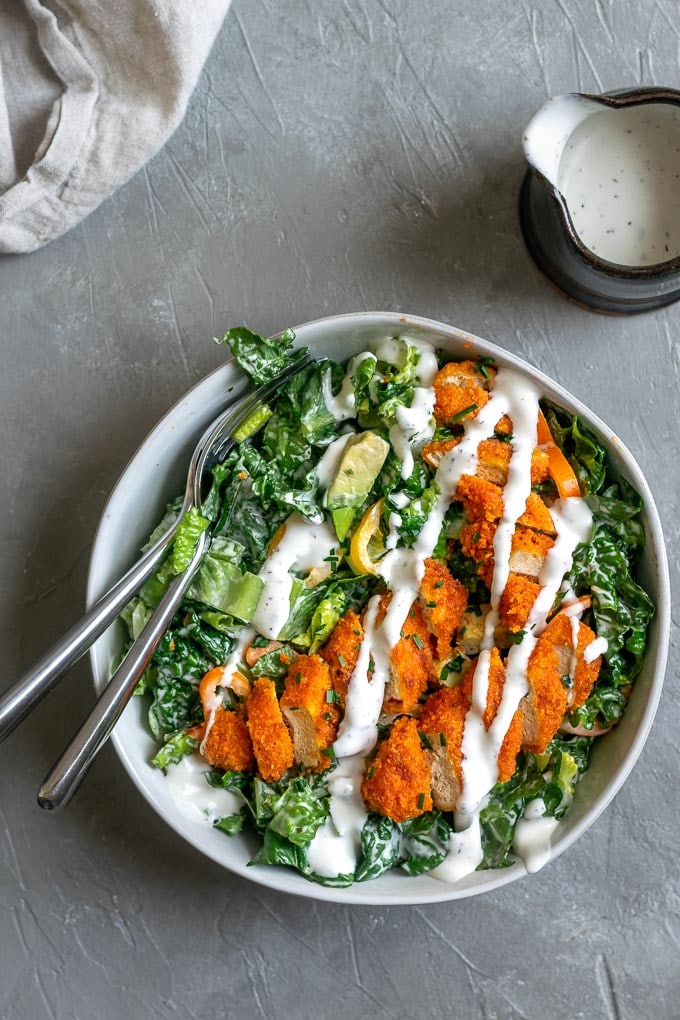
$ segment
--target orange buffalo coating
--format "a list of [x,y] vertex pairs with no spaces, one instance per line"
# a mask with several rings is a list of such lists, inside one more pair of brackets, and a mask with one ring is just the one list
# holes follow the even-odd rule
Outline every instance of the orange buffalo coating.
[[295,756],[297,763],[314,768],[326,768],[330,761],[320,753],[328,748],[335,738],[340,715],[339,709],[332,698],[333,691],[328,664],[318,655],[298,655],[291,664],[285,683],[285,690],[280,699],[280,708],[292,731]]
[[215,711],[212,723],[209,728],[202,749],[203,756],[209,764],[228,771],[251,772],[255,764],[252,740],[246,723],[236,712],[219,708]]
[[488,386],[491,374],[496,374],[494,369],[487,370],[487,379],[481,374],[479,365],[472,361],[448,363],[438,372],[434,380],[435,400],[434,414],[437,424],[450,424],[463,421],[474,416],[489,400]]
[[229,676],[225,676],[225,669],[217,666],[206,673],[199,684],[198,692],[202,705],[206,722],[200,729],[199,739],[203,741],[202,753],[208,763],[219,768],[244,772],[252,771],[255,763],[251,738],[243,716],[243,710],[240,704],[231,711],[219,704],[213,708],[217,691],[222,687],[231,692],[242,700],[251,686],[241,673],[236,672]]
[[[411,712],[426,689],[428,680],[432,670],[433,657],[430,642],[430,634],[419,603],[415,601],[402,626],[402,636],[392,650],[390,656],[390,679],[387,685],[383,705],[384,711],[393,714]],[[388,594],[382,597],[377,621],[382,622],[392,595]]]
[[282,715],[278,701],[274,681],[262,676],[256,680],[246,699],[247,722],[260,775],[267,781],[279,780],[293,764],[294,760],[293,744]]
[[575,649],[572,627],[572,619],[564,613],[558,613],[549,624],[542,636],[554,645],[558,658],[560,675],[570,675],[572,664],[572,656],[575,660],[575,668],[571,687],[566,690],[567,707],[571,712],[585,703],[599,674],[602,658],[598,657],[589,663],[585,662],[584,655],[586,647],[597,638],[591,628],[579,621],[577,625],[577,640]]
[[418,726],[414,718],[400,717],[393,725],[387,738],[379,744],[375,757],[369,764],[361,787],[362,797],[369,810],[388,817],[397,822],[406,821],[432,809],[430,768],[418,732]]
[[441,810],[449,811],[454,810],[462,789],[462,743],[465,719],[469,706],[468,698],[462,688],[443,688],[431,694],[423,707],[418,723],[419,728],[425,735],[430,746],[427,752],[432,778],[432,794],[434,806]]
[[329,666],[331,682],[333,689],[338,696],[343,707],[351,676],[356,666],[364,634],[361,618],[351,609],[339,620],[329,639],[319,653]]
[[527,670],[529,692],[522,700],[521,704],[523,721],[522,746],[527,750],[537,753],[542,753],[559,728],[567,708],[566,690],[561,677],[557,653],[549,638],[542,635],[530,657]]
[[435,653],[441,660],[449,654],[453,636],[460,626],[462,616],[467,606],[468,592],[464,585],[452,576],[444,562],[430,558],[425,560],[425,571],[420,585],[421,593],[420,603],[425,622],[435,640]]

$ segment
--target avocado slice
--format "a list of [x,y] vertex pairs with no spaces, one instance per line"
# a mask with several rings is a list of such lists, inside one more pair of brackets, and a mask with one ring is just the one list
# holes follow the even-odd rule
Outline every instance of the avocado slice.
[[350,439],[345,447],[334,477],[326,493],[326,506],[331,512],[338,539],[342,541],[346,536],[354,518],[355,511],[364,504],[384,463],[390,448],[389,444],[371,431],[365,431]]
[[346,536],[351,526],[355,516],[356,510],[352,507],[341,507],[331,511],[331,515],[338,539],[342,542]]

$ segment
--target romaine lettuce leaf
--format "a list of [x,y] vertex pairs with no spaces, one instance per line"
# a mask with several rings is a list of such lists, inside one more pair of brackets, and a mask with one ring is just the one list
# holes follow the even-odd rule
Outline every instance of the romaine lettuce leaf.
[[193,556],[199,537],[208,527],[210,522],[207,518],[202,516],[196,507],[191,507],[183,517],[173,542],[171,555],[172,563],[171,569],[174,574],[179,574],[186,570]]
[[186,755],[190,754],[199,747],[199,741],[194,737],[189,735],[184,731],[180,731],[170,737],[151,760],[151,764],[160,769],[166,769],[169,765],[179,763]]

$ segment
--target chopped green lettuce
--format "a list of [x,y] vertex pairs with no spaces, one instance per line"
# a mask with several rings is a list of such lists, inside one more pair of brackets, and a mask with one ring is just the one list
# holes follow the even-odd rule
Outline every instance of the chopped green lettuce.
[[199,742],[195,737],[191,736],[184,731],[181,731],[171,736],[151,760],[151,764],[160,769],[166,769],[169,765],[178,763],[186,756],[198,748]]
[[199,513],[196,507],[191,507],[183,517],[173,542],[171,557],[172,561],[172,573],[179,574],[186,570],[194,554],[199,537],[210,526],[210,521]]
[[288,329],[277,338],[266,338],[255,333],[243,326],[230,328],[221,338],[215,338],[215,343],[228,345],[236,361],[255,386],[260,386],[273,379],[305,351],[299,351],[293,354],[292,349],[295,338],[294,330]]

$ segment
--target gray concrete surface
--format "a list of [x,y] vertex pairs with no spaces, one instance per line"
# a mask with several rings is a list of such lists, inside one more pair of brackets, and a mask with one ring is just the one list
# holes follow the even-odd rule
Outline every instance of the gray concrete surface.
[[[149,166],[78,229],[35,256],[0,259],[2,475],[0,611],[4,686],[75,619],[83,603],[88,550],[105,497],[131,454],[164,409],[223,357],[210,335],[240,321],[265,332],[329,313],[362,309],[400,309],[457,323],[527,357],[599,411],[644,464],[663,514],[677,595],[679,500],[677,462],[680,306],[629,321],[592,315],[569,304],[545,284],[522,250],[515,203],[522,172],[519,132],[545,96],[569,90],[597,90],[638,83],[679,84],[677,12],[670,0],[476,0],[285,0],[235,1],[181,129]],[[0,1016],[13,1020],[116,1020],[120,1018],[430,1018],[671,1018],[680,1016],[680,883],[678,877],[677,628],[665,694],[649,746],[616,802],[576,847],[532,879],[462,904],[406,909],[345,909],[277,895],[233,878],[183,844],[140,800],[110,748],[102,754],[77,800],[59,817],[41,815],[33,800],[38,782],[93,700],[87,666],[74,669],[55,697],[0,749]]]

